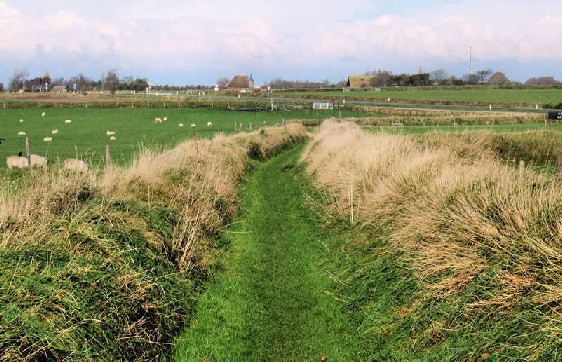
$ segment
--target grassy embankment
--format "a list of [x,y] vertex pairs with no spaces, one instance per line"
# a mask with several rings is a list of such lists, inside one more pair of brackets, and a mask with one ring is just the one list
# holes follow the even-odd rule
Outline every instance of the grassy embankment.
[[307,208],[306,199],[310,186],[303,176],[302,166],[297,166],[300,149],[284,154],[260,166],[244,185],[242,200],[242,211],[234,224],[227,232],[231,249],[225,258],[225,269],[203,295],[198,305],[194,323],[179,339],[175,355],[176,359],[188,361],[203,359],[220,360],[321,360],[324,355],[334,360],[353,360],[357,349],[354,331],[348,330],[344,315],[340,313],[338,303],[329,290],[330,281],[320,264],[324,251],[321,229],[322,220]]
[[[500,141],[489,134],[475,135],[428,134],[427,138],[363,133],[355,125],[326,123],[310,144],[304,158],[319,184],[330,192],[327,224],[341,234],[325,244],[332,254],[333,288],[362,339],[362,359],[533,359],[556,360],[562,346],[560,316],[562,240],[562,188],[551,175],[540,175],[527,169],[521,172],[506,164]],[[528,143],[529,135],[515,135],[507,144],[519,144],[509,152],[533,159],[549,158],[536,148],[548,134],[543,134]],[[554,146],[545,145],[542,151]]]
[[236,214],[238,184],[248,168],[250,156],[266,158],[305,136],[304,128],[293,125],[286,128],[268,129],[262,133],[247,134],[183,143],[167,154],[144,152],[128,168],[114,168],[98,176],[92,173],[82,175],[53,170],[30,172],[19,190],[1,191],[0,204],[0,360],[36,360],[47,359],[152,360],[167,354],[174,337],[183,329],[202,285],[213,267],[222,229]]

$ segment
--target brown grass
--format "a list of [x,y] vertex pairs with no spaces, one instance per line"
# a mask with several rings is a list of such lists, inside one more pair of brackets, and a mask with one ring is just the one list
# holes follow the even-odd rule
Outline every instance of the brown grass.
[[201,284],[206,280],[210,265],[216,263],[217,244],[222,230],[235,215],[237,208],[237,187],[243,175],[251,165],[250,154],[264,158],[308,136],[301,125],[291,125],[284,128],[274,128],[252,133],[184,143],[164,155],[146,150],[130,168],[114,168],[106,172],[79,174],[57,169],[24,171],[13,187],[2,188],[0,194],[0,359],[5,360],[115,360],[156,360],[167,352],[176,334],[183,329]]
[[456,142],[452,135],[436,147],[426,148],[412,137],[363,133],[356,124],[325,122],[316,134],[303,157],[308,163],[309,172],[314,173],[319,184],[337,193],[335,209],[350,216],[353,209],[356,222],[384,224],[391,230],[392,243],[407,253],[420,281],[433,291],[434,295],[443,297],[457,294],[483,270],[493,264],[503,270],[495,280],[502,292],[475,303],[491,303],[506,307],[515,300],[526,298],[538,306],[550,303],[557,312],[561,312],[562,279],[562,187],[552,178],[527,171],[522,175],[496,158],[493,152],[473,152],[469,159],[454,151]]

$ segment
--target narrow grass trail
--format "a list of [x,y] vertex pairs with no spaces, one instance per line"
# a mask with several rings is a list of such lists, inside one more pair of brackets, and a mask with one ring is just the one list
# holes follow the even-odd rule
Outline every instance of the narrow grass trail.
[[221,272],[200,299],[192,326],[178,339],[174,357],[179,360],[321,360],[323,356],[329,356],[331,360],[350,360],[356,342],[353,334],[347,331],[345,321],[336,301],[329,291],[330,282],[320,266],[321,258],[324,253],[319,234],[321,220],[305,206],[305,193],[309,186],[303,175],[302,168],[296,164],[302,147],[297,148],[259,165],[249,178],[242,193],[242,211],[237,221],[227,233],[232,245],[225,262],[225,270]]

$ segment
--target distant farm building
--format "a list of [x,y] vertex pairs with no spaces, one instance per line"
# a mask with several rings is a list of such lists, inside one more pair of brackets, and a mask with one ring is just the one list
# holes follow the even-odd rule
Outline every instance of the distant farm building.
[[235,77],[227,84],[226,88],[230,90],[242,90],[253,89],[254,87],[254,81],[252,76],[251,74],[249,75],[235,75]]
[[376,76],[360,75],[358,76],[349,76],[347,86],[352,89],[372,88],[375,86],[375,82]]
[[66,86],[54,86],[51,88],[51,92],[58,93],[66,92],[67,91]]
[[333,104],[328,102],[314,102],[313,105],[313,109],[316,110],[326,110],[333,109]]

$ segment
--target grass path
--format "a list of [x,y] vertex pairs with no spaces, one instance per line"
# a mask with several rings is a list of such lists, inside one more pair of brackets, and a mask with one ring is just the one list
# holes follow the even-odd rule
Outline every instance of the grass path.
[[260,165],[250,177],[242,193],[242,211],[237,222],[227,233],[232,245],[225,262],[226,267],[202,296],[192,326],[178,339],[174,357],[179,360],[321,360],[323,356],[329,356],[331,360],[348,360],[356,342],[353,333],[348,333],[345,324],[345,316],[341,314],[338,304],[328,291],[330,282],[320,266],[321,257],[324,252],[319,235],[320,220],[306,207],[303,191],[310,187],[302,175],[302,169],[297,164],[301,148],[299,147]]

